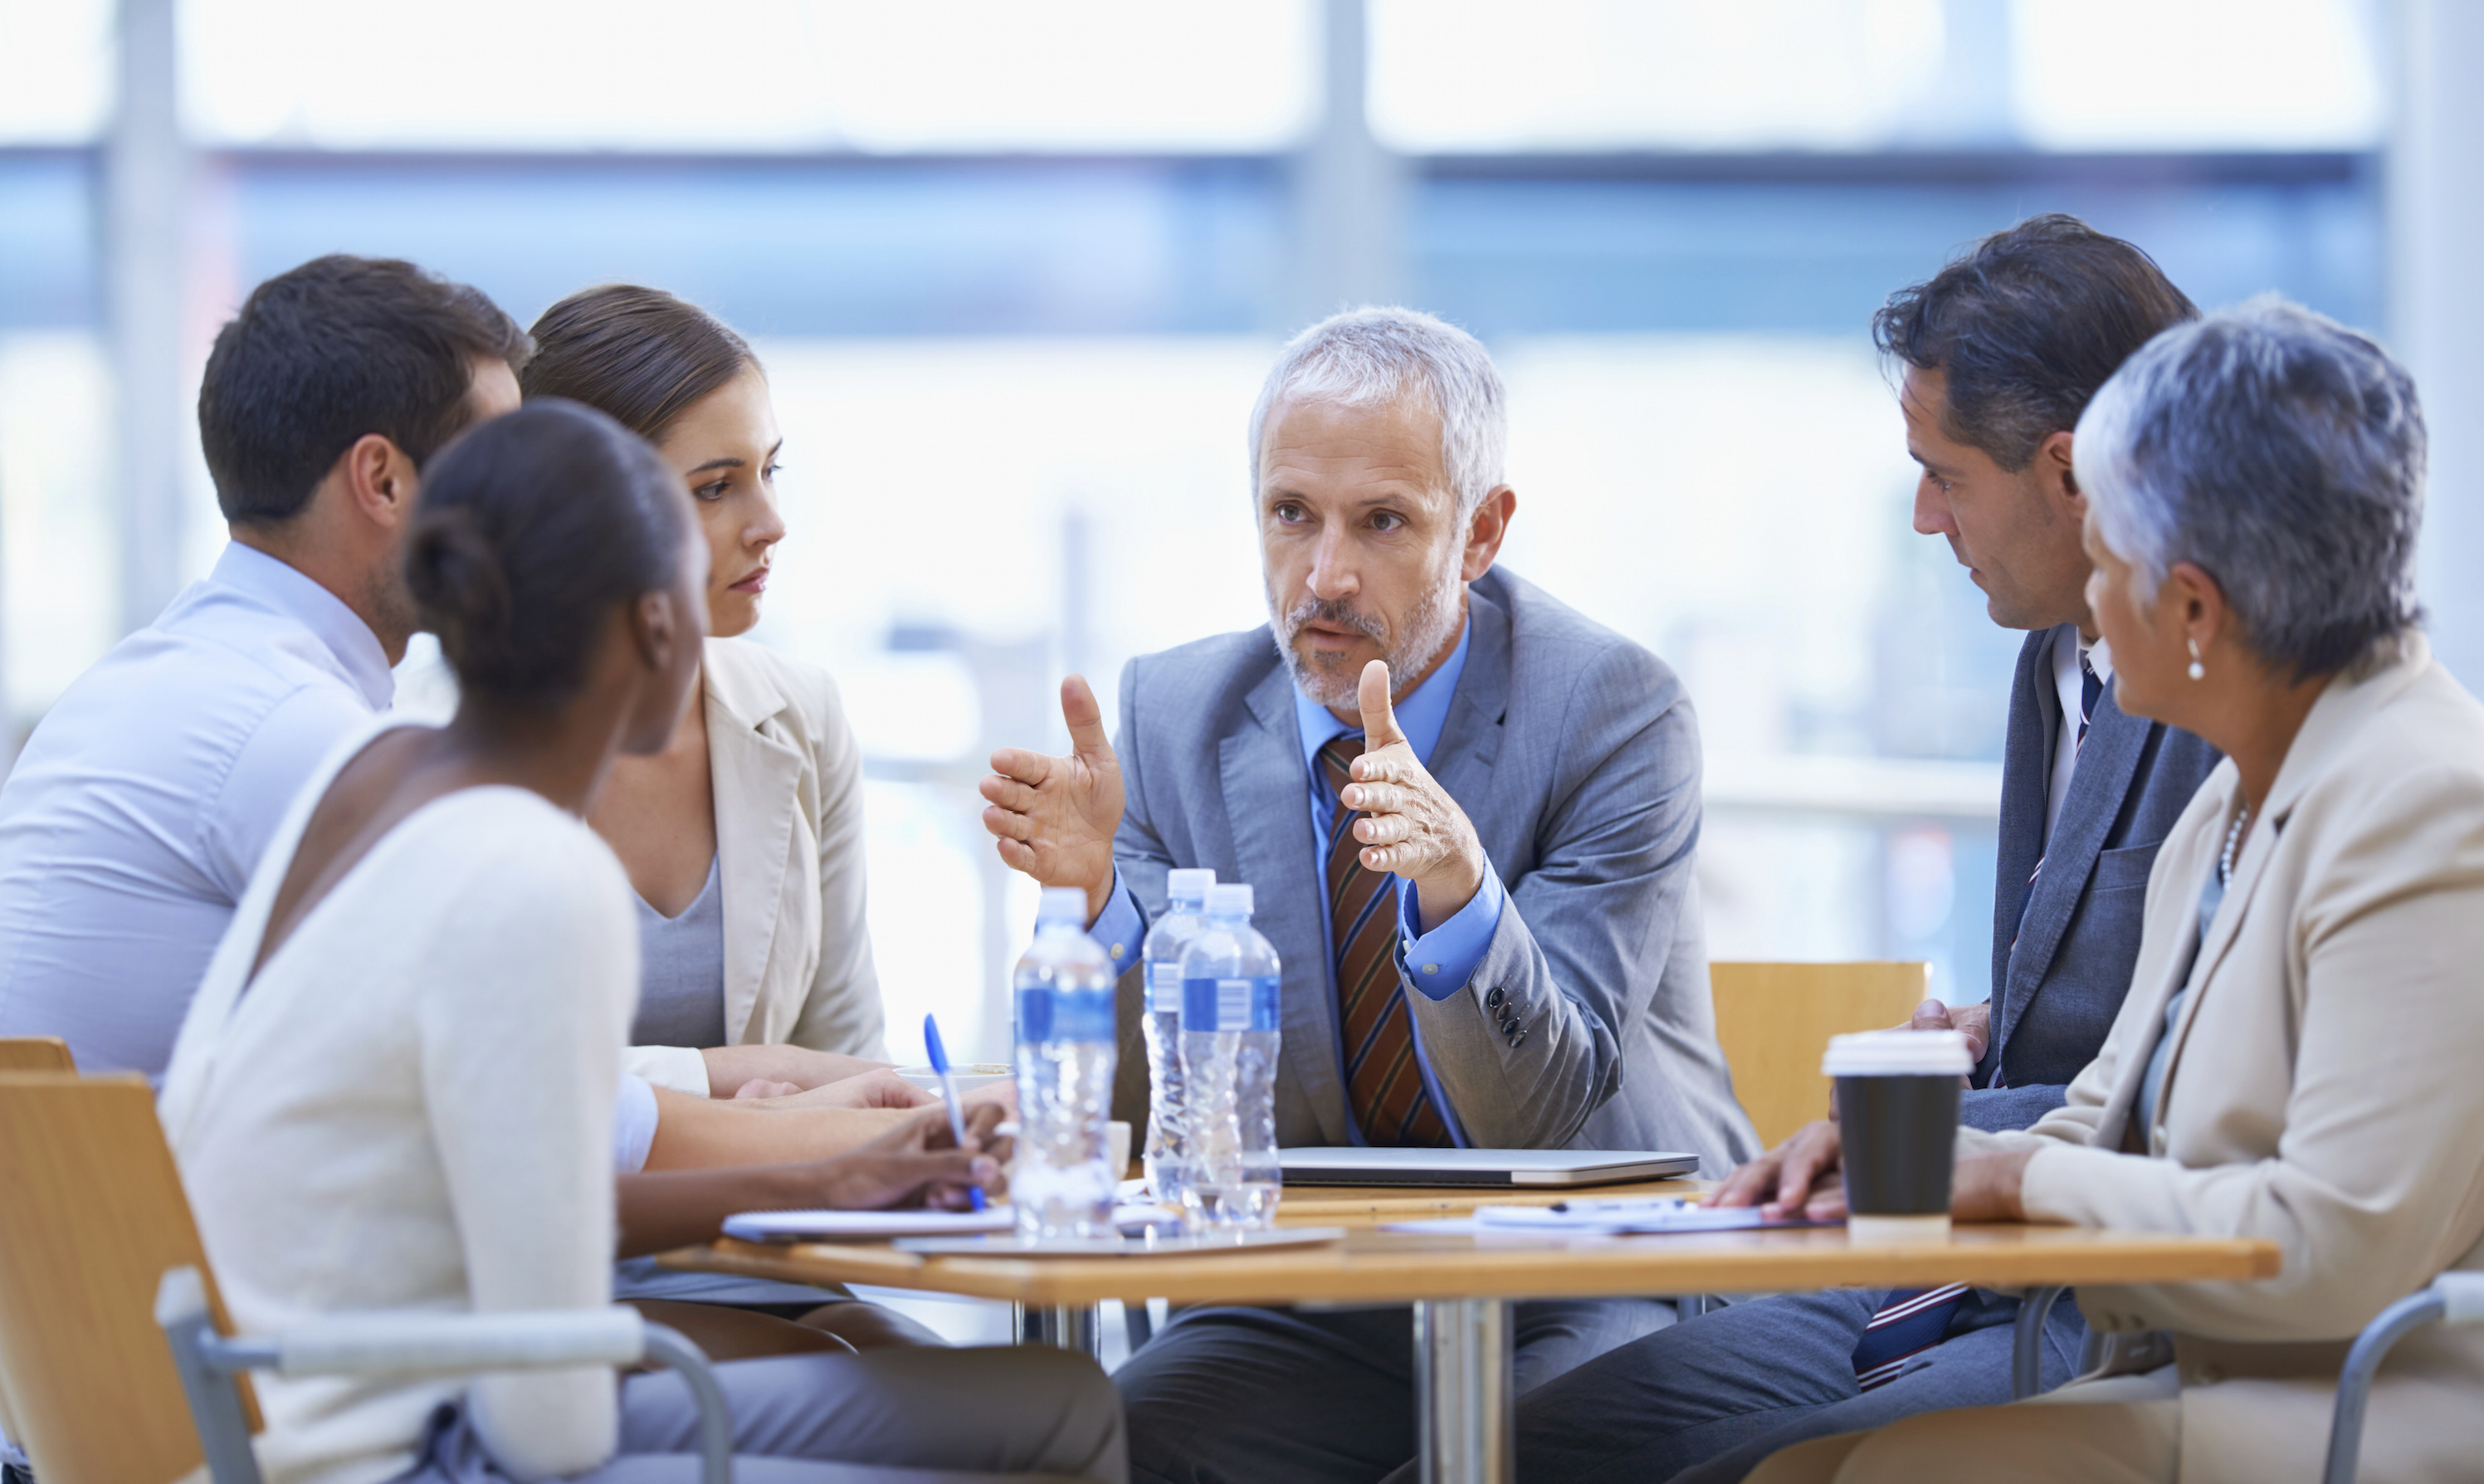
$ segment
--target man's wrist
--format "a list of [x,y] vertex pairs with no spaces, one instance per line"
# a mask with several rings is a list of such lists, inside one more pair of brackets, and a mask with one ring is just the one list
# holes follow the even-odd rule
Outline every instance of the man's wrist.
[[1444,870],[1414,880],[1417,896],[1418,923],[1421,931],[1429,934],[1462,911],[1481,889],[1484,867],[1479,849],[1472,860],[1463,856],[1448,863]]

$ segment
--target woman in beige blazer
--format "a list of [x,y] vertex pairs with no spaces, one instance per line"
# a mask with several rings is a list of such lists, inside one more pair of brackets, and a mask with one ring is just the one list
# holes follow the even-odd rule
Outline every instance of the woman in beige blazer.
[[[710,629],[695,696],[661,754],[618,760],[588,822],[620,857],[635,895],[642,978],[628,1066],[662,1092],[646,1159],[649,1170],[732,1163],[764,1114],[729,1116],[705,1099],[800,1091],[840,1109],[889,1110],[932,1099],[886,1070],[879,997],[866,923],[861,756],[827,673],[738,637],[755,626],[783,526],[773,493],[779,439],[767,381],[746,341],[710,315],[667,293],[614,284],[580,292],[551,308],[531,329],[537,350],[520,373],[526,399],[567,398],[597,408],[650,442],[687,486],[707,543]],[[662,1271],[644,1259],[622,1264],[615,1293],[733,1353],[765,1353],[809,1342],[769,1323],[729,1321],[716,1309],[756,1309],[860,1346],[934,1341],[929,1331],[838,1290]],[[898,1113],[835,1112],[835,1127],[799,1126],[818,1153],[837,1152],[835,1134],[866,1141]]]
[[[1960,1134],[1957,1215],[2268,1239],[2283,1253],[2271,1282],[2081,1288],[2077,1300],[2109,1355],[2099,1373],[2027,1404],[1923,1416],[1876,1432],[1822,1439],[1775,1454],[1752,1480],[1965,1477],[2308,1482],[2320,1474],[2337,1371],[2350,1340],[2386,1306],[2449,1269],[2484,1269],[2484,710],[2430,656],[2412,602],[2425,436],[2411,381],[2369,341],[2302,310],[2266,299],[2164,333],[2116,374],[2079,422],[2075,456],[2096,572],[2090,590],[2125,709],[2195,731],[2228,754],[2159,851],[2132,988],[2099,1056],[2072,1084],[2066,1104],[2022,1134]],[[2380,1374],[2362,1454],[2365,1481],[2484,1477],[2484,1331],[2434,1329],[2401,1342]]]
[[663,754],[619,766],[591,822],[621,857],[640,899],[649,976],[631,1065],[651,1083],[684,1093],[731,1096],[753,1079],[809,1089],[883,1064],[882,1013],[865,915],[861,756],[826,672],[738,637],[757,623],[776,544],[786,532],[773,495],[779,439],[767,381],[746,341],[704,311],[661,291],[612,284],[573,295],[546,311],[531,330],[538,348],[521,374],[526,397],[563,396],[599,408],[653,443],[688,484],[710,546],[710,628],[698,697]]

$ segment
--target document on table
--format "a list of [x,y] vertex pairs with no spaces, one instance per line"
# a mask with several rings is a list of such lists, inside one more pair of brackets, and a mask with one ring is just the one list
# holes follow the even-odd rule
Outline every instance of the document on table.
[[[1014,1218],[1012,1207],[1004,1203],[983,1212],[955,1212],[915,1209],[872,1211],[824,1210],[762,1211],[740,1213],[728,1218],[723,1225],[724,1235],[742,1241],[870,1241],[915,1236],[964,1236],[1013,1231]],[[1178,1221],[1178,1213],[1160,1205],[1132,1203],[1116,1206],[1114,1220],[1121,1230],[1139,1230]]]
[[1471,1218],[1392,1224],[1386,1229],[1438,1233],[1571,1235],[1634,1235],[1823,1226],[1802,1217],[1768,1219],[1758,1207],[1704,1207],[1682,1196],[1601,1199],[1572,1199],[1548,1205],[1486,1203],[1477,1206]]

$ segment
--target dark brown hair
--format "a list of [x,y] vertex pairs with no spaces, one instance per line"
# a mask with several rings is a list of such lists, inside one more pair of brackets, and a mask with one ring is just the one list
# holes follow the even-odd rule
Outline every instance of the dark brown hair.
[[569,699],[582,683],[612,608],[674,583],[692,522],[682,485],[648,444],[595,410],[559,399],[543,399],[470,430],[445,449],[421,483],[405,549],[405,577],[421,628],[436,634],[466,695],[530,712],[555,707]]
[[562,397],[595,408],[653,443],[688,409],[758,363],[743,337],[705,311],[662,290],[613,283],[575,293],[547,310],[531,329],[537,351],[520,377],[524,398]]
[[2199,317],[2199,310],[2144,251],[2064,213],[2036,216],[1979,241],[1927,282],[1897,291],[1874,316],[1873,335],[1880,351],[1920,369],[1946,373],[1946,432],[2012,472],[2025,469],[2046,437],[2074,428],[2089,400],[2120,364],[2160,332]]
[[202,447],[221,511],[235,525],[275,525],[296,516],[338,459],[360,438],[376,433],[389,439],[419,468],[471,419],[473,362],[495,357],[519,369],[528,354],[527,337],[484,293],[401,261],[331,254],[261,283],[216,337],[201,387],[198,410]]

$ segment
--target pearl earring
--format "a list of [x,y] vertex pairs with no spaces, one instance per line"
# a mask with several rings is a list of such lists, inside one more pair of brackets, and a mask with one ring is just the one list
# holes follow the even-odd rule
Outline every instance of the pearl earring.
[[2190,657],[2190,662],[2187,673],[2190,680],[2197,682],[2204,679],[2205,673],[2197,638],[2187,640]]

